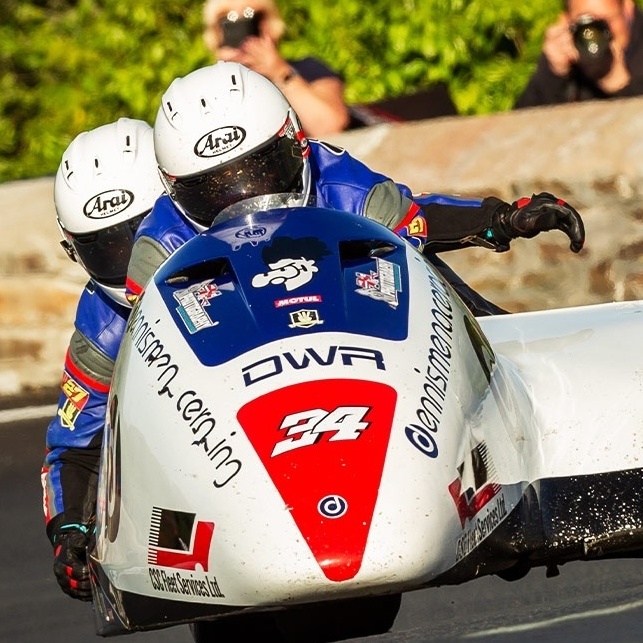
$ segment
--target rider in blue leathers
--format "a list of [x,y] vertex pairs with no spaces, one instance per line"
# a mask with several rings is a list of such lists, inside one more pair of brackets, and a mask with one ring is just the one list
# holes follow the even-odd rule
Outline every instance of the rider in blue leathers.
[[[498,251],[508,250],[511,238],[531,237],[545,230],[560,229],[570,237],[572,250],[578,253],[584,242],[582,219],[572,207],[547,192],[509,204],[496,198],[469,199],[437,194],[412,195],[409,188],[371,170],[344,150],[316,140],[307,140],[290,105],[274,85],[261,76],[236,63],[219,62],[175,80],[163,96],[155,124],[155,152],[167,191],[138,230],[128,272],[126,292],[130,302],[138,298],[155,269],[178,247],[211,225],[223,208],[242,199],[267,193],[290,192],[316,196],[317,206],[353,212],[379,221],[428,253],[469,245],[482,245]],[[456,288],[463,283],[434,255],[430,256]],[[471,291],[474,304],[484,300]],[[492,304],[484,314],[496,311]]]
[[42,469],[43,498],[47,534],[54,548],[54,571],[63,591],[76,598],[92,600],[85,552],[95,511],[99,455],[105,420],[112,370],[131,309],[124,295],[125,276],[136,229],[163,190],[156,166],[153,148],[152,128],[144,121],[122,118],[115,122],[78,135],[65,151],[56,176],[54,194],[58,222],[63,238],[63,246],[73,260],[79,262],[90,276],[78,303],[74,330],[66,356],[57,411],[48,428],[46,437],[47,449]]

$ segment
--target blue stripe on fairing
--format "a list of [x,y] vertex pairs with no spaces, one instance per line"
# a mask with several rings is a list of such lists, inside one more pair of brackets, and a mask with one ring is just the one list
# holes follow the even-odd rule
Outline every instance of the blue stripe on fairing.
[[[384,226],[354,214],[315,208],[290,208],[257,213],[250,217],[234,219],[204,232],[182,246],[161,268],[154,279],[176,325],[199,360],[208,367],[221,364],[259,346],[281,339],[304,334],[342,332],[393,340],[405,340],[408,332],[408,270],[406,264],[406,243]],[[397,267],[391,276],[397,285],[390,290],[396,294],[397,306],[358,292],[357,272],[367,274],[378,269],[375,258],[367,257],[351,260],[340,258],[339,243],[352,240],[380,240],[395,247],[384,259]],[[266,253],[288,238],[299,244],[297,257],[313,259],[318,270],[308,283],[288,291],[283,285],[252,286],[252,278],[269,270],[266,262],[276,261]],[[189,332],[173,293],[204,281],[214,276],[221,295],[211,298],[204,309],[215,324],[193,333]],[[291,328],[291,313],[304,309],[316,311],[322,323],[306,328]],[[208,272],[207,263],[215,259],[228,260],[233,273],[220,277]],[[300,296],[320,296],[322,301],[276,307],[275,301]],[[168,277],[189,268],[196,271],[200,265],[199,274],[179,283],[166,283]]]

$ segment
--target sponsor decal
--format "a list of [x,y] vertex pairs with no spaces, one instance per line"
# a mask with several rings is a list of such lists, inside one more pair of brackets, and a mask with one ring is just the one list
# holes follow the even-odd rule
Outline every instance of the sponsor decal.
[[456,559],[460,560],[467,555],[484,540],[507,515],[506,504],[501,485],[497,481],[496,470],[485,443],[481,442],[470,451],[469,457],[459,465],[457,478],[449,485],[448,489],[456,507],[462,528],[469,522],[469,526],[456,543]]
[[274,305],[276,308],[280,308],[288,306],[322,302],[322,295],[308,295],[306,296],[296,296],[288,298],[279,299],[274,301]]
[[497,477],[495,468],[485,443],[483,441],[471,450],[469,458],[458,466],[458,476],[449,486],[449,491],[455,503],[463,528],[466,520],[470,520],[495,496],[500,492],[501,486],[493,480]]
[[247,226],[235,231],[234,235],[236,239],[240,240],[242,243],[248,241],[253,245],[256,246],[260,240],[264,238],[268,233],[267,228],[263,226],[254,226]]
[[[210,598],[224,598],[215,575],[203,573],[208,571],[208,559],[214,531],[214,522],[197,521],[195,513],[176,511],[158,507],[153,507],[149,533],[148,559],[150,583],[155,591]],[[156,567],[171,568],[176,571],[168,571]]]
[[178,571],[169,573],[162,569],[157,569],[150,567],[148,570],[151,584],[154,590],[160,592],[164,592],[186,596],[197,596],[207,598],[225,598],[225,594],[220,589],[216,576],[205,574],[199,575],[182,573]]
[[316,325],[320,325],[324,323],[319,316],[318,311],[309,309],[302,309],[302,310],[291,312],[289,314],[291,322],[288,326],[291,328],[302,328],[306,329]]
[[335,495],[331,496],[327,496],[321,500],[318,506],[318,510],[321,515],[327,518],[332,519],[342,517],[346,512],[348,508],[348,504],[345,499],[340,496]]
[[384,301],[394,308],[398,307],[398,298],[397,293],[402,291],[400,269],[399,265],[380,258],[375,258],[376,268],[368,273],[356,272],[356,283],[358,287],[356,292],[374,299]]
[[239,146],[245,140],[246,134],[245,130],[239,126],[231,125],[218,128],[206,134],[198,140],[194,147],[194,152],[196,156],[207,158],[214,157],[227,153]]
[[383,355],[380,351],[368,348],[351,346],[329,346],[327,354],[321,355],[313,348],[305,348],[302,354],[290,351],[277,355],[269,356],[242,368],[242,374],[245,385],[249,386],[270,377],[281,374],[287,368],[298,370],[306,369],[312,364],[320,366],[327,366],[339,364],[349,367],[354,366],[356,360],[365,360],[372,363],[379,370],[386,370]]
[[506,504],[504,494],[501,493],[493,499],[493,502],[489,503],[485,507],[468,528],[456,542],[456,562],[460,561],[474,550],[502,521],[507,515]]
[[329,379],[303,382],[272,391],[249,402],[238,411],[237,418],[321,569],[328,579],[337,582],[354,578],[361,566],[379,489],[397,401],[397,391],[387,384],[356,379]]
[[61,425],[73,431],[75,428],[75,421],[86,405],[90,398],[90,393],[79,384],[64,370],[62,377],[61,386],[62,393],[65,395],[65,400],[57,412]]
[[101,219],[110,217],[120,213],[127,209],[134,201],[134,195],[131,191],[123,189],[112,189],[94,196],[86,202],[83,208],[83,212],[88,218],[97,219]]
[[427,234],[427,224],[425,219],[423,215],[418,214],[405,226],[406,236],[413,237],[426,238]]
[[210,300],[222,294],[212,279],[197,284],[193,285],[188,288],[175,291],[173,295],[179,305],[176,309],[190,334],[193,334],[205,328],[216,326],[219,322],[211,319],[205,308],[210,306]]
[[428,457],[437,458],[439,453],[436,437],[443,412],[451,366],[453,335],[453,310],[451,301],[445,285],[430,272],[432,305],[429,319],[430,323],[429,348],[424,380],[416,414],[418,422],[405,426],[405,434],[410,443]]
[[[153,326],[140,311],[139,307],[132,311],[127,327],[127,333],[132,337],[132,348],[144,361],[147,367],[158,372],[157,380],[158,386],[157,393],[159,397],[171,400],[173,406],[192,433],[192,445],[200,449],[214,465],[214,475],[212,483],[215,488],[221,488],[239,473],[243,464],[234,456],[234,452],[226,438],[221,436],[219,431],[215,431],[217,423],[213,413],[195,390],[183,390],[179,383],[180,368],[155,332]],[[233,430],[229,437],[236,435]]]
[[149,532],[148,564],[156,566],[190,570],[208,571],[208,563],[210,548],[215,526],[213,522],[196,521],[196,514],[156,507],[153,506]]
[[271,215],[270,219],[260,224],[253,222],[249,224],[243,221],[239,225],[230,227],[226,226],[220,227],[212,230],[211,234],[229,244],[233,251],[237,251],[246,244],[256,247],[259,243],[268,241],[272,236],[280,227],[285,219],[285,214],[276,212]]
[[313,237],[294,239],[287,237],[277,237],[262,250],[262,259],[269,270],[254,276],[251,283],[256,288],[283,285],[287,291],[291,291],[310,282],[319,269],[317,263],[330,253],[324,243]]

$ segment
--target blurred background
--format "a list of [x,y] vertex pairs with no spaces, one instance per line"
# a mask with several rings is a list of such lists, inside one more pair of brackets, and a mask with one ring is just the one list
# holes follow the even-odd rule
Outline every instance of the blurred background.
[[[202,40],[202,1],[192,0],[138,0],[132,3],[119,0],[2,0],[0,7],[0,182],[53,174],[65,148],[76,134],[123,116],[153,121],[159,98],[172,79],[213,61]],[[510,109],[535,67],[544,31],[562,9],[560,0],[519,3],[512,0],[356,0],[281,0],[277,3],[288,28],[280,50],[288,57],[316,56],[344,76],[348,104],[369,103],[421,91],[437,84],[446,85],[459,115],[486,114]]]

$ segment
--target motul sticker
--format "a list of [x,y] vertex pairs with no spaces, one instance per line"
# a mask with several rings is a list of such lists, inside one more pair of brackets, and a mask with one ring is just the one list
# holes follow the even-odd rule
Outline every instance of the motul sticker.
[[330,379],[296,384],[271,392],[252,401],[240,409],[237,418],[261,460],[311,551],[327,578],[337,582],[352,579],[360,569],[377,498],[397,400],[396,390],[383,383],[346,379]]

